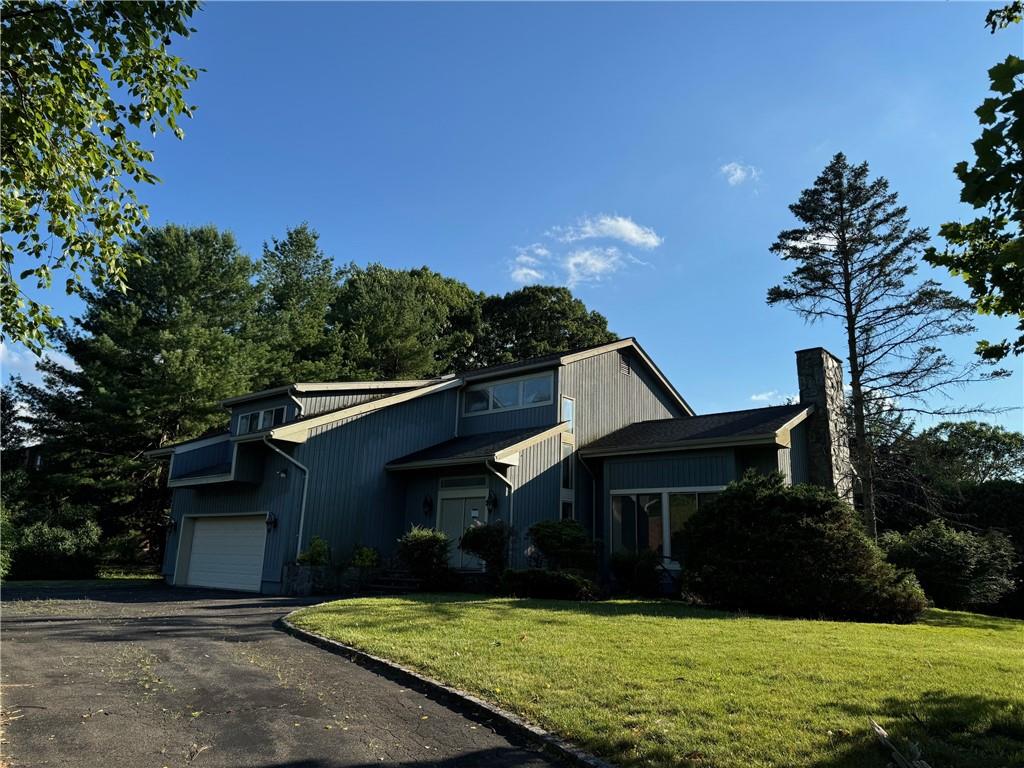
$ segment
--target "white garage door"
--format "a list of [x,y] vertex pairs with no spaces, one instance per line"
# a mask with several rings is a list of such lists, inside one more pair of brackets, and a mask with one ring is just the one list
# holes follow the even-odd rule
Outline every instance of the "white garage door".
[[186,584],[190,585],[248,591],[260,591],[266,532],[265,516],[232,516],[226,517],[198,518],[194,519],[191,551]]

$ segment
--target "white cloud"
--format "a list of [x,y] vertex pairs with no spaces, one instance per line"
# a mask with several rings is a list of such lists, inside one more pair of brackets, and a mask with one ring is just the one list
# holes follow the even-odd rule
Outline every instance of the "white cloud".
[[772,390],[754,394],[750,396],[750,400],[754,402],[769,402],[779,394],[777,390]]
[[[5,384],[13,376],[20,376],[27,382],[36,383],[40,382],[42,378],[35,366],[40,359],[31,352],[19,346],[13,347],[5,342],[0,342],[0,376]],[[66,353],[56,349],[46,349],[42,355],[42,359],[51,360],[63,367],[73,370],[78,370],[78,366],[74,362]]]
[[517,254],[510,264],[509,273],[514,281],[521,284],[536,283],[542,281],[548,277],[543,265],[551,258],[551,251],[537,242],[528,246],[518,248]]
[[548,235],[566,244],[584,240],[599,239],[617,240],[632,246],[648,249],[659,247],[664,240],[651,228],[638,224],[628,217],[603,214],[596,217],[582,217],[575,226],[553,228]]
[[628,260],[615,246],[605,248],[595,248],[579,249],[571,252],[565,256],[563,263],[566,284],[569,288],[573,288],[582,283],[592,283],[599,282],[620,270]]
[[730,186],[736,186],[741,185],[747,182],[757,182],[761,176],[761,170],[752,165],[747,165],[734,161],[721,166],[719,170]]

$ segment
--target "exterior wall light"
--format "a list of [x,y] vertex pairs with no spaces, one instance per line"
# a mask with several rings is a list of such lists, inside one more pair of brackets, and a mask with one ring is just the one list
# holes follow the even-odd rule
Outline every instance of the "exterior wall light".
[[498,500],[496,495],[492,488],[488,493],[486,501],[486,507],[489,515],[493,514],[497,508],[498,504]]
[[272,530],[277,528],[278,522],[277,517],[272,513],[268,513],[266,520],[266,526],[268,533]]
[[434,509],[434,504],[433,499],[430,495],[426,495],[423,500],[422,505],[422,509],[424,516],[428,518],[432,517]]

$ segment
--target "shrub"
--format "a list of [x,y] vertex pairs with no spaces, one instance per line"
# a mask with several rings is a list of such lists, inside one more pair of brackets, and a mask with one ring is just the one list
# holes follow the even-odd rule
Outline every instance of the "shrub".
[[445,532],[419,526],[414,526],[398,540],[397,555],[415,577],[419,579],[428,588],[440,587],[448,581],[448,556],[451,543]]
[[995,604],[1015,587],[1014,570],[1018,563],[1011,539],[993,530],[981,535],[951,528],[938,519],[914,529],[904,535],[891,531],[883,535],[881,545],[891,563],[913,570],[929,598],[940,608],[966,609]]
[[479,558],[484,562],[487,573],[494,579],[498,579],[507,566],[509,546],[512,533],[511,528],[503,521],[499,520],[491,523],[473,526],[464,532],[459,543],[460,549]]
[[925,596],[914,576],[886,562],[880,549],[867,537],[855,511],[830,491],[811,485],[784,486],[782,475],[762,476],[750,473],[741,481],[731,484],[708,508],[700,509],[686,524],[681,539],[686,587],[710,604],[733,610],[739,609],[769,614],[896,622],[911,622],[925,607]]
[[9,512],[6,504],[0,502],[0,580],[6,579],[11,567],[11,554],[13,543],[13,526],[11,525]]
[[633,594],[644,596],[656,596],[661,593],[661,587],[663,580],[663,572],[661,568],[660,557],[654,551],[646,550],[638,554],[634,553],[619,552],[612,554],[609,563],[609,569],[617,584],[620,588]]
[[325,566],[331,564],[331,552],[328,543],[322,538],[318,536],[313,536],[310,541],[308,549],[302,552],[298,555],[297,562],[301,564],[312,566]]
[[564,571],[555,571],[543,569],[526,569],[524,570],[507,570],[502,577],[502,591],[512,596],[523,598],[530,598],[587,601],[594,600],[598,591],[593,582],[579,575]]
[[99,557],[100,527],[93,518],[93,511],[89,508],[67,506],[61,507],[48,517],[14,529],[12,537],[10,556],[11,561],[10,574],[11,579],[60,579],[91,578],[96,575]]
[[528,534],[530,541],[543,558],[548,567],[552,569],[574,569],[584,571],[594,570],[595,562],[594,545],[585,529],[579,522],[572,520],[550,520],[537,523],[530,527]]
[[377,550],[371,547],[361,546],[355,546],[349,565],[352,567],[362,569],[369,569],[376,568],[380,563],[380,556]]

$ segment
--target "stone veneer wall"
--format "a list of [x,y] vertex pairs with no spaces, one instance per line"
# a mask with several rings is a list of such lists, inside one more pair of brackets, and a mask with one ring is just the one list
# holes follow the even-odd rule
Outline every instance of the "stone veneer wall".
[[809,481],[815,484],[834,489],[840,497],[852,503],[854,474],[850,457],[843,382],[842,362],[826,350],[819,347],[796,352],[800,403],[814,406],[814,410],[807,422],[807,453]]

